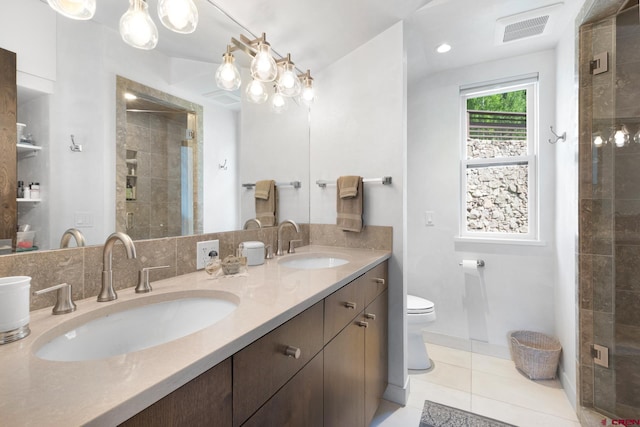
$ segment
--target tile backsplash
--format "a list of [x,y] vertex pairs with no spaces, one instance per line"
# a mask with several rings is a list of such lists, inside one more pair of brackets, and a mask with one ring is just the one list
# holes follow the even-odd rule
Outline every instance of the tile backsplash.
[[[220,254],[221,258],[234,253],[239,243],[244,241],[259,240],[276,248],[277,232],[276,227],[215,233],[190,236],[135,241],[137,259],[127,259],[121,244],[117,242],[113,249],[113,267],[114,287],[118,290],[136,286],[140,268],[169,264],[169,268],[150,271],[151,281],[182,275],[196,271],[196,243],[200,241],[220,239]],[[73,248],[5,255],[0,257],[0,277],[21,275],[31,277],[31,292],[62,283],[72,284],[74,300],[97,296],[100,290],[103,261],[103,246],[89,246],[81,248]],[[392,250],[392,227],[378,226],[368,226],[360,233],[343,232],[334,225],[300,224],[303,245],[315,244],[319,245],[388,250]],[[51,306],[55,304],[55,293],[47,293],[40,296],[32,296],[30,309],[35,310]],[[283,230],[283,240],[287,241],[298,237],[290,226]]]

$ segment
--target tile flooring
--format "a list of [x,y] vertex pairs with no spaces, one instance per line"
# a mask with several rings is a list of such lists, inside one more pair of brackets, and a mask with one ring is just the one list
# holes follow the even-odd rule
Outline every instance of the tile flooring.
[[410,393],[407,405],[403,407],[387,401],[383,401],[372,424],[376,427],[418,427],[424,401],[429,400],[465,410],[523,427],[580,427],[579,421],[558,380],[532,381],[516,370],[512,361],[440,346],[433,344],[428,344],[429,355],[434,362],[434,367],[430,372],[409,371],[410,381]]

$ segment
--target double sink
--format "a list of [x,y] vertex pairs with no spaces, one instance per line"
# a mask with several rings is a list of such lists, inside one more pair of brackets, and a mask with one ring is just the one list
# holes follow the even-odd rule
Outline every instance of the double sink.
[[[240,298],[233,293],[221,291],[205,291],[201,290],[152,295],[142,298],[116,303],[116,307],[109,305],[76,317],[62,324],[40,337],[34,351],[38,358],[51,361],[81,361],[101,359],[131,353],[166,343],[186,336],[213,325],[233,313],[240,303]],[[302,270],[334,268],[350,262],[344,255],[325,252],[311,252],[286,256],[277,261],[278,266],[288,269]]]

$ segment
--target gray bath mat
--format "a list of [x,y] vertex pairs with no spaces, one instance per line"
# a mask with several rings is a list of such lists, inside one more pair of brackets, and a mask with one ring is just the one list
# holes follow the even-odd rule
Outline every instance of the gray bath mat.
[[427,400],[426,399],[421,418],[420,427],[516,427],[516,426],[493,419],[475,414],[459,409],[440,404]]

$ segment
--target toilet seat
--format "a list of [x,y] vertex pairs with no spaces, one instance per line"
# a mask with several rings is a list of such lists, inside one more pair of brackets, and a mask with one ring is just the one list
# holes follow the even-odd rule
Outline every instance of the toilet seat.
[[407,295],[407,314],[428,314],[434,312],[434,303],[430,301],[423,298],[412,295]]

